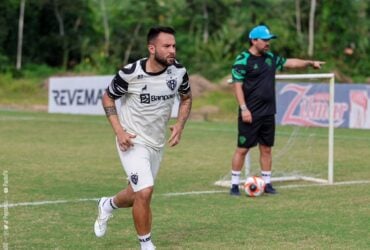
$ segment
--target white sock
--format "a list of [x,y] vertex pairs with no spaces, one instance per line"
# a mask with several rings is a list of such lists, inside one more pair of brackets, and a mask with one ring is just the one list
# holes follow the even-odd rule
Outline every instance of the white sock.
[[112,213],[114,210],[118,208],[114,202],[113,199],[115,197],[111,197],[109,198],[103,203],[102,207],[104,211],[108,213]]
[[231,173],[231,184],[234,185],[239,185],[240,181],[240,177],[241,171],[236,171],[232,170]]
[[151,240],[151,233],[148,233],[148,234],[140,236],[139,234],[138,237],[141,247],[141,249],[155,249],[155,247]]
[[271,171],[261,171],[261,174],[262,178],[265,182],[267,184],[271,182]]

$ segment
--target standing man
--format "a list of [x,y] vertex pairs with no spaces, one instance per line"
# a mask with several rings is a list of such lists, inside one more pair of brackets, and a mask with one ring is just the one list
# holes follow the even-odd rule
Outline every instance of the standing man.
[[[169,147],[176,146],[180,141],[182,132],[191,110],[192,100],[188,75],[186,69],[176,61],[176,52],[175,31],[169,27],[152,27],[147,34],[147,45],[150,57],[141,59],[120,69],[106,90],[102,99],[104,110],[116,136],[116,145],[123,168],[128,178],[128,186],[112,197],[102,197],[98,203],[98,216],[94,225],[94,230],[97,237],[101,237],[106,233],[108,220],[112,217],[112,213],[115,209],[132,207],[132,214],[135,227],[142,250],[147,249],[156,249],[151,240],[151,231],[152,215],[150,206],[155,179],[159,170],[164,146],[166,129],[177,94],[180,98],[179,111],[177,121],[174,125],[170,127],[171,133],[168,140]],[[120,98],[121,106],[116,111],[115,100]]]
[[298,59],[285,58],[274,54],[269,51],[270,40],[277,38],[275,35],[271,34],[267,26],[260,25],[253,28],[249,34],[250,47],[248,51],[244,51],[238,55],[232,67],[232,79],[234,91],[239,107],[237,147],[232,159],[231,195],[240,195],[239,188],[240,175],[245,159],[246,155],[250,148],[259,145],[260,157],[261,175],[266,184],[265,189],[265,193],[275,194],[276,191],[271,184],[272,154],[272,146],[274,145],[275,131],[276,98],[275,95],[275,74],[277,70],[306,68],[310,66],[319,70],[324,62]]

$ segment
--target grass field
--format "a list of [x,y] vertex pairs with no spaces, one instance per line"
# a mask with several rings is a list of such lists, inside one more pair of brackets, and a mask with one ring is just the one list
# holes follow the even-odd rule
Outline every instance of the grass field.
[[[153,216],[153,239],[158,249],[370,249],[370,170],[369,157],[370,143],[369,132],[365,130],[335,129],[335,182],[342,185],[325,186],[299,182],[275,184],[279,194],[274,196],[264,195],[258,198],[230,197],[227,189],[214,186],[214,182],[229,172],[231,157],[234,151],[236,131],[234,122],[202,122],[190,121],[187,125],[181,144],[174,148],[166,148],[161,170],[158,177],[152,204]],[[106,237],[96,238],[93,232],[93,224],[96,217],[96,199],[102,196],[113,195],[126,184],[114,144],[114,136],[104,116],[77,116],[3,110],[0,114],[0,161],[3,191],[0,197],[2,204],[2,242],[8,244],[9,249],[138,249],[138,243],[132,222],[131,211],[127,209],[118,211],[110,222]],[[310,173],[320,176],[327,174],[325,156],[315,156],[314,151],[325,152],[327,146],[325,129],[317,129],[313,132],[302,128],[296,133],[292,127],[278,127],[275,154],[276,171],[294,163],[293,169],[301,165]],[[358,184],[345,184],[351,181],[364,181]]]

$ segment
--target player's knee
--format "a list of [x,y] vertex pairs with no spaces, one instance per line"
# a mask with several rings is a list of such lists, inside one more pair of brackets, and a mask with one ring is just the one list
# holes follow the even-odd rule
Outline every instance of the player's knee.
[[149,201],[150,202],[152,195],[153,191],[153,187],[151,186],[152,187],[147,187],[136,192],[135,193],[135,202],[138,201],[145,202]]
[[247,153],[248,151],[248,149],[246,148],[237,148],[236,150],[236,154],[237,154],[244,157]]

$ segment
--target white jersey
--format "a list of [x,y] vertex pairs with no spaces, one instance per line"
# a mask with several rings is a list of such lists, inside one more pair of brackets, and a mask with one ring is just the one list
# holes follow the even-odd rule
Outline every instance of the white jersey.
[[168,120],[169,121],[173,105],[177,94],[187,94],[190,90],[189,80],[187,72],[185,68],[177,62],[173,65],[169,66],[162,71],[157,73],[152,73],[146,72],[145,66],[148,59],[144,58],[126,66],[118,72],[107,89],[107,93],[111,98],[116,99],[121,98],[121,106],[119,110],[119,116],[121,124],[128,133],[136,135],[133,141],[135,143],[144,144],[157,149],[162,148],[165,144],[165,137]]

